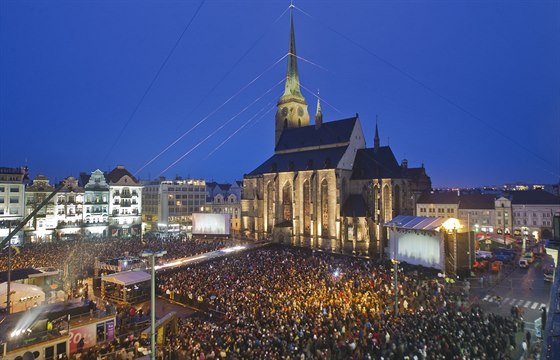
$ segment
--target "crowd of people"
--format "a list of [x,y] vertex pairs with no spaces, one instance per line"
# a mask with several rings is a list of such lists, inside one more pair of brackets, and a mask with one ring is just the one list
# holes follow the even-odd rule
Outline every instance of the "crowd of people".
[[[66,271],[66,266],[74,273],[79,274],[86,273],[91,274],[96,257],[101,260],[127,255],[132,256],[137,256],[145,250],[159,251],[164,249],[168,253],[160,260],[164,261],[186,257],[205,252],[213,251],[228,245],[228,240],[220,239],[188,238],[184,236],[172,235],[174,236],[153,236],[142,239],[138,238],[118,238],[88,239],[39,243],[30,243],[16,249],[12,249],[11,260],[11,269],[51,267]],[[8,258],[7,249],[3,249],[0,253],[0,271],[6,271],[8,266]]]
[[171,272],[158,276],[159,293],[200,300],[210,308],[225,315],[219,318],[186,318],[181,320],[178,334],[169,337],[167,350],[172,359],[464,359],[508,359],[515,344],[517,325],[512,319],[485,313],[478,307],[469,307],[463,294],[451,291],[436,278],[417,271],[399,274],[398,295],[398,314],[395,313],[395,290],[390,266],[363,259],[333,256],[301,249],[280,248],[258,250]]

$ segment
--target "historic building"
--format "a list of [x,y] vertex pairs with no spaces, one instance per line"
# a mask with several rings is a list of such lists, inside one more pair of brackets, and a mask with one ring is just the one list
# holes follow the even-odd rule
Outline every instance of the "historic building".
[[279,242],[334,251],[381,254],[385,248],[387,236],[383,224],[399,214],[412,215],[416,206],[415,202],[423,191],[431,188],[431,182],[423,167],[409,168],[406,159],[399,164],[389,146],[381,146],[376,124],[373,148],[366,148],[366,140],[358,114],[349,118],[335,121],[323,121],[323,114],[318,100],[314,124],[310,125],[307,103],[301,93],[298,72],[293,18],[291,15],[287,77],[284,92],[277,104],[274,154],[262,164],[244,176],[242,203],[242,234],[255,239],[272,239]]
[[89,177],[85,174],[81,174],[84,182],[87,178],[84,188],[84,210],[83,214],[84,230],[85,235],[89,237],[91,236],[106,237],[108,236],[109,213],[109,186],[106,181],[104,173],[98,169],[93,171]]
[[119,165],[105,176],[109,186],[109,228],[112,237],[127,237],[140,235],[142,228],[142,219],[141,215],[142,203],[142,186],[138,180],[127,170],[121,165]]
[[62,240],[74,238],[82,234],[84,198],[84,189],[79,184],[77,179],[69,175],[64,181],[65,185],[56,195],[56,204],[55,213],[57,221],[57,237]]
[[[25,212],[25,204],[24,200],[25,186],[28,175],[28,168],[24,167],[16,168],[0,167],[0,240],[4,239],[17,222],[23,220]],[[22,231],[12,238],[12,243],[17,243],[21,242],[23,237]]]
[[[55,199],[51,199],[48,203],[41,208],[27,223],[24,229],[25,237],[24,242],[51,242],[56,236],[55,230],[57,226],[57,221],[55,211]],[[37,175],[30,186],[25,189],[25,217],[29,215],[55,190],[54,186],[50,185],[49,181],[44,175]]]
[[205,208],[205,212],[230,215],[230,229],[232,234],[236,235],[240,234],[241,214],[241,196],[243,183],[240,181],[235,181],[233,184],[228,183],[206,182],[207,196]]
[[205,180],[199,179],[185,179],[165,180],[165,178],[158,179],[160,180],[144,182],[142,193],[142,208],[143,220],[146,226],[146,231],[188,231],[192,223],[192,212],[203,212],[206,204],[206,184]]

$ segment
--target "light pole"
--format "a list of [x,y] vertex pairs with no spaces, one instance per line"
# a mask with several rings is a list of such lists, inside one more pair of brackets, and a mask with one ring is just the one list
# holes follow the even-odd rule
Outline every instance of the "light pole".
[[151,275],[151,330],[151,359],[155,360],[156,356],[156,325],[155,318],[156,320],[155,312],[156,314],[155,297],[155,258],[165,255],[168,251],[145,251],[140,255],[143,257],[150,257]]
[[[11,286],[10,288],[11,280],[11,238],[8,244],[8,257],[7,266],[8,270],[7,277],[7,297],[6,301],[7,305],[7,315],[11,314],[10,299]],[[9,220],[8,223],[9,230],[8,233],[9,235],[11,232],[11,220]]]

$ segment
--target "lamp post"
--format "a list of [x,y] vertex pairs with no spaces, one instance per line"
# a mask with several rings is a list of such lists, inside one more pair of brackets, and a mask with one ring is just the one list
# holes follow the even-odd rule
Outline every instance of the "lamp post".
[[[10,287],[11,281],[11,238],[8,244],[8,257],[7,266],[8,270],[7,277],[7,297],[6,301],[7,309],[7,315],[11,314],[10,299],[11,285]],[[9,220],[8,223],[9,230],[8,233],[9,235],[11,232],[11,220]]]
[[156,329],[155,315],[156,311],[155,300],[155,258],[165,255],[168,251],[145,251],[140,255],[143,257],[150,257],[151,273],[151,328],[151,359],[155,360],[156,356],[156,339],[155,335]]

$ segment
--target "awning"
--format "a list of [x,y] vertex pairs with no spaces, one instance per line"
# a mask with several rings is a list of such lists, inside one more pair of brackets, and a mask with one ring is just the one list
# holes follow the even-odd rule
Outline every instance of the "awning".
[[102,281],[110,282],[113,283],[125,286],[127,286],[151,280],[151,275],[145,272],[141,271],[127,271],[123,272],[102,276]]

